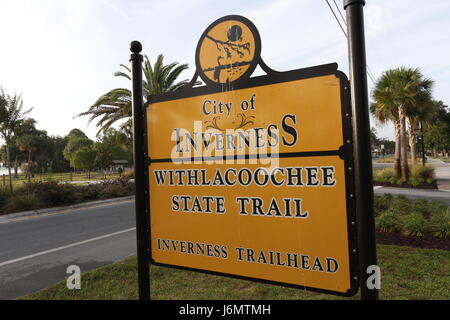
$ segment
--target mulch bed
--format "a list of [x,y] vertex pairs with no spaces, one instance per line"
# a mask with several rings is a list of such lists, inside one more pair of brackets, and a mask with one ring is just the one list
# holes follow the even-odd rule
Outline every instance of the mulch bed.
[[376,242],[379,244],[383,244],[404,246],[408,246],[422,248],[433,249],[450,250],[450,239],[445,239],[427,235],[423,236],[411,236],[405,235],[398,233],[384,233],[378,232],[376,235]]
[[397,188],[419,189],[429,189],[427,190],[434,189],[438,189],[436,182],[434,182],[431,184],[420,184],[416,186],[411,185],[406,183],[398,184],[394,184],[387,182],[373,182],[374,186],[392,187]]

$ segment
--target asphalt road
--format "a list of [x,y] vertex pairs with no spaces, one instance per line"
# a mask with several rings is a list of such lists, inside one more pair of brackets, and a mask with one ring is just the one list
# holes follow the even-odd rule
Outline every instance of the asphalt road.
[[47,287],[70,275],[66,273],[68,265],[78,265],[82,272],[121,260],[136,253],[136,243],[134,209],[134,199],[126,201],[58,212],[37,216],[24,217],[1,221],[0,226],[0,299],[12,299]]

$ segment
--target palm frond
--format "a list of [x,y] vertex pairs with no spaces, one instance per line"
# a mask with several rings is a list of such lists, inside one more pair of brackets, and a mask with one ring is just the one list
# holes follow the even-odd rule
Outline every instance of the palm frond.
[[[97,135],[104,133],[115,123],[120,121],[124,121],[120,126],[121,130],[124,130],[130,126],[132,122],[131,118],[132,114],[132,95],[130,89],[122,88],[117,88],[109,91],[98,98],[93,105],[91,105],[87,111],[78,114],[74,117],[88,116],[88,123],[97,120],[96,125],[99,129]],[[176,82],[181,73],[188,68],[188,64],[179,64],[177,61],[164,66],[164,56],[159,54],[153,66],[147,55],[144,55],[143,70],[143,88],[145,96],[175,91],[181,89],[189,84],[188,80]],[[120,65],[124,70],[115,72],[113,76],[122,77],[131,80],[131,70],[128,66],[122,64]]]

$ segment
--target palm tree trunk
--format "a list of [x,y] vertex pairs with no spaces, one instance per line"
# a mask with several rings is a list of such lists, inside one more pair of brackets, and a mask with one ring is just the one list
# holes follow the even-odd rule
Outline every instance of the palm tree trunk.
[[400,124],[398,120],[394,122],[395,136],[395,144],[394,163],[394,174],[396,178],[400,178],[401,176],[401,172],[400,153],[400,148],[401,144],[400,139]]
[[408,162],[407,153],[406,130],[406,112],[405,107],[404,105],[400,105],[398,109],[399,114],[400,130],[400,153],[401,171],[402,181],[407,183],[409,179],[408,174]]
[[414,119],[410,118],[408,118],[408,127],[409,143],[411,154],[412,164],[415,165],[417,164],[417,157],[416,136],[417,136],[414,129],[416,127],[416,123]]

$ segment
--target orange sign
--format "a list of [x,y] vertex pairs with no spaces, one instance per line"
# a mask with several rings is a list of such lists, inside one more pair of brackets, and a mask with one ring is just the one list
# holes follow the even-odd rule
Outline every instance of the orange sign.
[[[261,64],[259,53],[260,44],[256,29],[247,19],[237,16],[221,18],[209,27],[201,37],[197,51],[197,73],[208,85],[204,87],[190,87],[172,94],[149,97],[147,112],[149,168],[151,255],[153,263],[266,281],[349,296],[356,292],[358,284],[356,280],[356,247],[351,148],[350,112],[348,104],[347,79],[333,64],[281,73],[269,71],[265,76],[248,78],[246,71],[251,70],[253,61]],[[232,85],[224,89],[223,83]]]

